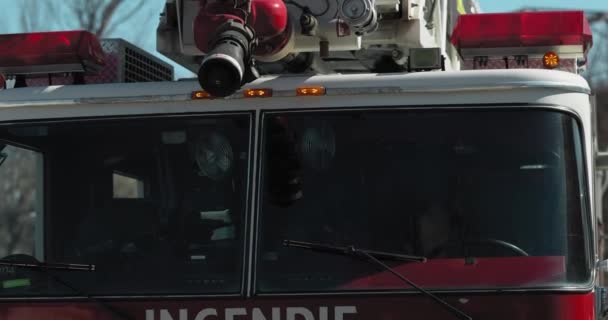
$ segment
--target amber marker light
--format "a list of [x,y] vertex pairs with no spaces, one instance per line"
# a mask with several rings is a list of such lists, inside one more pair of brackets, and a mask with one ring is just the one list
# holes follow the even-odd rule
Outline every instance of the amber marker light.
[[308,87],[300,87],[296,89],[296,92],[297,96],[322,96],[326,94],[326,91],[324,87],[320,86],[312,86]]
[[263,98],[272,97],[272,89],[246,89],[244,92],[244,97],[247,98]]
[[560,64],[560,59],[559,55],[554,52],[547,52],[543,57],[543,64],[545,68],[552,69],[557,68]]
[[191,99],[194,100],[211,99],[212,97],[208,92],[204,91],[193,91],[191,95]]

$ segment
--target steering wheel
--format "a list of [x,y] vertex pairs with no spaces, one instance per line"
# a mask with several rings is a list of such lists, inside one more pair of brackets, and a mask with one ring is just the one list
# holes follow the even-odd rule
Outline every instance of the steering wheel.
[[488,238],[486,239],[472,240],[461,242],[447,242],[433,250],[429,256],[431,258],[436,257],[447,249],[459,246],[461,246],[465,248],[473,246],[482,246],[487,245],[496,246],[500,247],[505,248],[515,253],[519,256],[530,256],[527,252],[519,247],[509,242],[501,240]]

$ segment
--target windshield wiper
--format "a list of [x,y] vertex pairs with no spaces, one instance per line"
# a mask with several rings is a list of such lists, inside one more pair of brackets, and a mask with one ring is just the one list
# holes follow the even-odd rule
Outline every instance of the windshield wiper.
[[[94,272],[96,269],[95,265],[85,264],[52,263],[46,263],[40,262],[34,257],[29,255],[19,254],[0,259],[0,266],[10,266],[20,268],[32,269],[45,275],[55,282],[67,288],[77,294],[84,297],[90,301],[96,303],[103,308],[119,318],[126,320],[133,320],[133,317],[109,305],[103,301],[98,299],[78,288],[73,286],[62,278],[50,272],[51,270]],[[11,259],[24,258],[34,262],[15,262]]]
[[388,260],[408,261],[419,262],[427,262],[427,257],[398,254],[386,252],[367,250],[350,247],[335,246],[324,244],[319,244],[306,242],[291,240],[284,240],[284,246],[290,247],[299,248],[345,255],[354,255],[353,250],[358,253],[365,253],[379,259]]
[[78,264],[56,263],[45,263],[41,262],[37,263],[26,263],[7,261],[3,259],[0,262],[0,266],[9,266],[21,268],[32,269],[58,270],[83,271],[95,271],[95,265],[83,264]]
[[377,265],[388,271],[410,286],[439,304],[458,318],[462,320],[471,320],[473,318],[432,293],[417,285],[407,278],[396,271],[378,259],[396,259],[408,261],[416,261],[425,262],[427,258],[423,257],[405,255],[374,251],[359,249],[353,246],[343,247],[289,240],[285,240],[283,244],[287,247],[291,247],[304,249],[321,252],[331,253],[350,257],[359,258]]

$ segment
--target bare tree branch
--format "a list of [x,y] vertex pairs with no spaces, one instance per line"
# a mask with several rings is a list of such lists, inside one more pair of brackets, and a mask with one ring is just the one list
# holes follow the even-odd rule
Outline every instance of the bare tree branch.
[[48,22],[42,18],[45,16],[46,10],[48,10],[52,7],[46,3],[34,0],[23,0],[21,8],[21,12],[20,21],[23,30],[30,32],[37,31],[41,31],[43,26]]
[[96,31],[96,36],[100,36],[104,35],[106,30],[119,6],[124,3],[123,0],[110,0],[110,3],[106,5],[106,6],[102,11],[99,23],[99,26]]
[[590,85],[596,90],[600,90],[604,87],[608,87],[608,13],[595,13],[587,15],[594,35],[594,46],[591,50],[588,57],[589,61],[588,69],[585,75]]
[[78,22],[79,26],[83,26],[87,25],[87,20],[86,11],[84,7],[75,3],[72,3],[71,9],[78,20]]
[[[108,25],[105,30],[105,35],[108,35],[115,31],[116,28],[121,25],[124,21],[128,21],[131,18],[139,11],[140,11],[143,6],[145,2],[145,0],[140,0],[135,4],[134,4],[132,9],[131,10],[120,17],[115,19],[116,22]],[[148,19],[154,15],[147,14]]]
[[33,248],[33,239],[32,232],[34,227],[33,220],[29,219],[30,214],[34,210],[36,186],[36,176],[34,152],[14,147],[9,147],[8,157],[0,173],[0,179],[3,183],[0,195],[0,256],[3,256],[16,253],[30,253]]
[[[155,15],[151,13],[142,13],[140,10],[146,5],[147,1],[143,0],[64,0],[64,2],[55,2],[36,0],[20,0],[22,5],[22,14],[19,21],[24,32],[41,31],[51,25],[56,28],[60,28],[67,25],[71,28],[88,30],[101,38],[105,37],[114,32],[117,28],[136,16],[149,19]],[[71,14],[71,19],[62,19],[66,16],[66,12]],[[52,21],[48,21],[49,17],[59,17]],[[146,25],[147,21],[138,25]],[[123,13],[123,8],[129,9]]]
[[589,23],[593,24],[602,21],[608,21],[608,13],[595,13],[588,16]]
[[81,4],[85,9],[85,15],[88,20],[85,25],[85,29],[97,34],[97,30],[99,25],[98,18],[97,20],[98,15],[97,12],[101,5],[101,0],[81,0]]

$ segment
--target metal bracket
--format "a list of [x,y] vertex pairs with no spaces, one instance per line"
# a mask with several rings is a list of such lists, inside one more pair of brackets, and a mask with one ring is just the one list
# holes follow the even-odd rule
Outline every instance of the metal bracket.
[[419,20],[421,17],[422,7],[424,7],[420,4],[420,0],[405,0],[403,3],[405,7],[403,9],[406,15],[408,21],[409,20]]
[[596,164],[596,169],[599,170],[608,170],[608,152],[598,152],[596,155],[596,160],[595,158]]
[[596,319],[604,319],[608,318],[608,288],[600,287],[596,287],[595,289],[596,305]]

